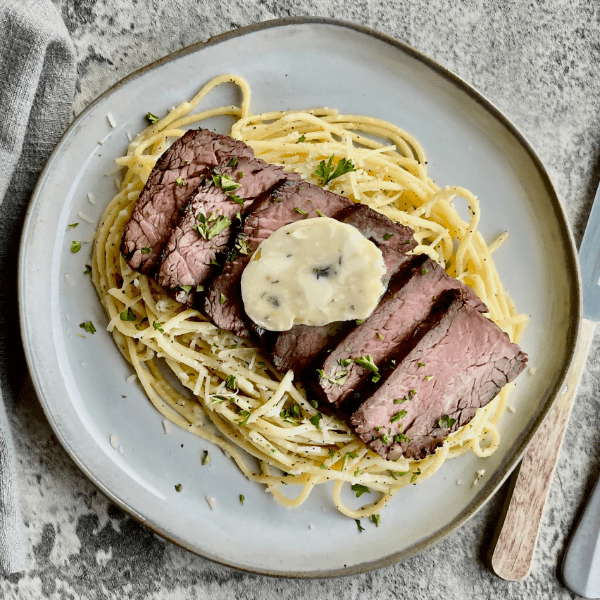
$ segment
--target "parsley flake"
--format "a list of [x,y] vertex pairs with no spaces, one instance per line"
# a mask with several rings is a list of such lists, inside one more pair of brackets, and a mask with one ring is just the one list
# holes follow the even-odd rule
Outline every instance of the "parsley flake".
[[334,168],[333,163],[334,155],[331,155],[326,163],[325,159],[320,162],[318,167],[312,174],[317,177],[322,187],[326,185],[330,181],[345,174],[356,170],[351,160],[343,158],[339,160],[336,166]]
[[174,487],[177,492],[181,492],[182,488],[182,484],[176,484]]
[[205,451],[203,458],[201,463],[203,466],[209,464],[211,460],[211,457],[208,451]]
[[404,417],[407,413],[407,411],[405,410],[401,410],[393,416],[391,417],[390,422],[391,423],[397,422],[398,421]]
[[222,305],[226,302],[227,298],[225,294],[222,293],[221,292],[219,301],[220,305]]
[[364,530],[364,528],[363,528],[359,519],[355,519],[355,521],[357,525],[359,532],[365,531]]
[[376,514],[374,514],[370,517],[372,522],[378,527],[380,523],[380,515]]
[[383,235],[385,241],[387,241],[394,235],[391,233],[386,233],[385,235],[384,233],[384,237]]
[[447,415],[443,415],[441,419],[439,420],[438,424],[440,428],[450,428],[456,423],[456,419],[451,418]]
[[240,502],[243,506],[245,500],[245,496],[242,494],[240,494],[239,497]]
[[356,492],[356,497],[360,497],[362,494],[366,493],[370,493],[370,489],[367,487],[361,484],[353,484],[351,487],[352,491]]
[[164,329],[162,327],[163,323],[159,322],[153,321],[153,328],[161,333],[164,333]]
[[305,135],[301,135],[298,140],[298,142],[304,142],[306,139]]
[[73,241],[71,245],[71,253],[76,253],[80,251],[82,245],[81,241]]
[[308,213],[302,209],[298,207],[295,207],[294,209],[296,213],[303,215],[307,215]]
[[146,120],[153,125],[157,123],[159,120],[159,118],[155,115],[149,112],[145,115]]
[[131,308],[130,307],[120,313],[120,319],[123,321],[136,321],[136,316],[133,312]]
[[314,415],[314,416],[310,418],[310,422],[315,426],[317,430],[321,430],[320,423],[321,420],[323,415],[319,412]]
[[77,227],[79,223],[77,221],[76,223],[70,224],[68,224],[68,228],[75,228]]
[[227,378],[226,383],[226,388],[227,388],[231,390],[235,390],[237,389],[235,376],[231,375],[230,374]]
[[79,326],[87,332],[91,334],[95,334],[96,330],[91,320],[86,322],[82,323]]
[[179,186],[187,186],[187,183],[181,176],[176,179],[176,184]]
[[86,270],[82,273],[85,274],[91,274],[92,272],[92,268],[91,266],[86,264]]
[[140,251],[143,254],[147,254],[151,252],[151,249],[148,247],[142,247]]

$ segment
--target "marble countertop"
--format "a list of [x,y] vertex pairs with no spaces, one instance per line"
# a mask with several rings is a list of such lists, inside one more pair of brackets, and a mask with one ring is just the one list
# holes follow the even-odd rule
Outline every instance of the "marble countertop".
[[[82,474],[59,445],[34,395],[26,392],[9,411],[17,452],[30,570],[0,580],[0,597],[11,599],[94,599],[273,598],[345,599],[356,598],[466,599],[577,598],[560,584],[559,569],[569,535],[600,470],[600,341],[597,336],[584,374],[550,493],[531,574],[521,582],[510,583],[497,578],[487,566],[486,555],[507,490],[506,484],[473,519],[434,548],[400,564],[358,576],[325,580],[280,580],[244,573],[204,560],[161,539],[114,506]],[[600,176],[600,4],[586,0],[467,0],[459,3],[448,0],[304,0],[225,0],[221,2],[173,0],[55,0],[77,47],[79,79],[73,109],[74,116],[103,91],[129,73],[177,49],[237,27],[278,17],[307,15],[340,18],[378,29],[407,43],[453,71],[492,101],[528,139],[548,170],[579,244]]]

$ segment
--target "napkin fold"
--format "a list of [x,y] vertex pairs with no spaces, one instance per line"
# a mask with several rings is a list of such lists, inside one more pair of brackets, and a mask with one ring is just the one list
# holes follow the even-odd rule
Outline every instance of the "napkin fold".
[[[0,284],[0,568],[7,574],[26,569],[26,553],[13,445],[6,408],[14,402],[26,370],[18,320],[17,300],[17,264],[20,235],[28,203],[39,174],[67,124],[76,81],[76,60],[75,49],[62,19],[51,0],[0,0]],[[47,200],[60,202],[59,197]]]

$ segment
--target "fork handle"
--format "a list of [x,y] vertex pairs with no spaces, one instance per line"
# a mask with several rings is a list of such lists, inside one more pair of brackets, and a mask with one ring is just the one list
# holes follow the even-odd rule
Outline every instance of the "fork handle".
[[494,572],[503,579],[514,581],[522,579],[529,573],[538,536],[541,519],[558,456],[581,376],[592,341],[596,323],[582,318],[578,341],[566,382],[555,401],[553,406],[529,444],[520,467],[509,504],[491,557],[491,565]]

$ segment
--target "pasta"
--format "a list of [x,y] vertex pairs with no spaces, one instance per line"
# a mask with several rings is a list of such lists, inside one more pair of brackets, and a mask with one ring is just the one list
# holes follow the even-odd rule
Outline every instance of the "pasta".
[[[344,515],[354,518],[375,517],[403,486],[423,481],[435,473],[446,460],[469,451],[483,457],[491,455],[500,443],[497,423],[506,408],[510,384],[468,424],[448,437],[435,453],[422,460],[387,461],[370,451],[341,420],[322,414],[292,373],[279,374],[259,348],[214,326],[195,311],[180,305],[152,280],[130,269],[118,250],[123,228],[157,158],[190,127],[218,115],[235,119],[230,135],[249,144],[260,159],[285,166],[310,181],[320,161],[333,156],[352,160],[356,170],[330,181],[328,189],[374,208],[391,219],[414,228],[417,245],[414,253],[425,253],[444,266],[447,272],[473,288],[490,309],[489,316],[518,343],[528,318],[519,314],[499,279],[491,255],[508,236],[504,235],[488,246],[477,228],[480,218],[479,202],[469,191],[459,187],[439,188],[428,176],[425,154],[417,140],[394,125],[371,117],[339,114],[337,110],[325,108],[251,115],[249,85],[241,78],[227,74],[209,82],[192,100],[181,105],[134,137],[125,156],[115,161],[123,171],[119,191],[105,211],[94,243],[93,282],[109,317],[108,328],[123,356],[130,362],[150,401],[167,419],[214,444],[230,455],[245,476],[264,485],[277,501],[291,508],[302,504],[315,486],[332,479],[334,504]],[[210,90],[225,83],[240,87],[242,104],[195,112]],[[349,507],[341,494],[345,483],[378,492],[376,500],[356,509]],[[470,220],[463,220],[453,202],[456,197],[466,200]],[[303,487],[295,498],[290,498],[282,491],[295,483]]]

